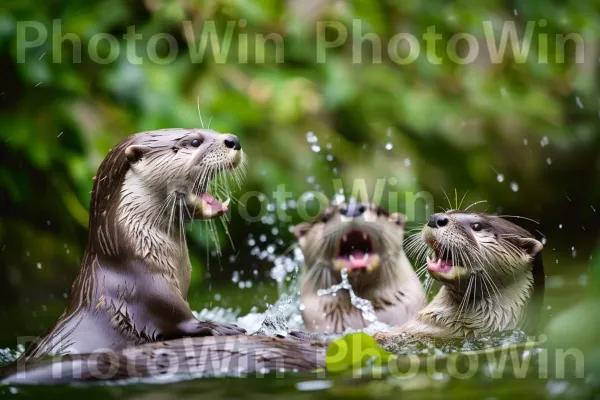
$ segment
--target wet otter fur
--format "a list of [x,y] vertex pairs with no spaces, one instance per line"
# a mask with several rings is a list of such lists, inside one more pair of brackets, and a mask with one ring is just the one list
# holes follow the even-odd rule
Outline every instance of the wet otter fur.
[[486,214],[453,211],[433,215],[429,222],[407,247],[423,257],[427,254],[427,270],[431,277],[443,285],[435,297],[414,319],[390,332],[376,333],[375,338],[381,343],[398,342],[423,337],[448,339],[478,337],[508,330],[520,329],[530,333],[534,332],[543,301],[544,283],[545,279],[542,258],[543,245],[524,229],[503,218]]
[[132,135],[111,150],[98,168],[91,197],[88,241],[78,276],[73,285],[66,309],[53,326],[30,346],[20,359],[25,360],[52,354],[89,353],[102,350],[116,350],[143,343],[188,336],[223,335],[239,334],[245,331],[233,325],[197,321],[186,302],[191,275],[191,269],[183,227],[186,220],[218,218],[227,211],[228,200],[223,203],[208,194],[209,183],[220,174],[226,173],[239,180],[240,174],[235,168],[245,162],[238,138],[233,135],[202,129],[165,129]]
[[305,264],[301,278],[301,306],[305,329],[310,332],[343,333],[347,328],[358,329],[364,328],[372,322],[365,320],[361,311],[352,304],[347,290],[338,291],[335,296],[327,295],[318,296],[319,291],[341,282],[341,270],[348,270],[348,279],[356,295],[371,302],[378,321],[393,325],[400,325],[407,321],[427,304],[422,285],[403,250],[403,240],[405,217],[399,213],[390,214],[384,209],[373,204],[344,203],[331,206],[312,222],[298,225],[294,231],[304,255]]

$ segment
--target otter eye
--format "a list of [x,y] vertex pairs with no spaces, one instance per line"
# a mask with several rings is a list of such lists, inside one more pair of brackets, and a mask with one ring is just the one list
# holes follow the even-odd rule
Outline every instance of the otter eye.
[[191,146],[195,147],[199,147],[201,143],[200,144],[200,140],[197,139],[193,139],[191,142]]
[[471,226],[472,230],[478,232],[482,230],[483,228],[483,226],[479,223],[472,223]]

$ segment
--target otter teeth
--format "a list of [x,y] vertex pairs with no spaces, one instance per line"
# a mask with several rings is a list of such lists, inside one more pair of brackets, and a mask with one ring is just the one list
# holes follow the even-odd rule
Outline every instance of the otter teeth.
[[348,240],[347,235],[344,235],[343,237],[343,241],[346,242]]
[[368,260],[369,254],[370,253],[365,253],[363,257],[363,261],[366,262]]
[[369,238],[368,237],[366,233],[363,233],[363,238],[365,241]]
[[231,199],[229,198],[224,202],[221,204],[225,207],[228,207]]

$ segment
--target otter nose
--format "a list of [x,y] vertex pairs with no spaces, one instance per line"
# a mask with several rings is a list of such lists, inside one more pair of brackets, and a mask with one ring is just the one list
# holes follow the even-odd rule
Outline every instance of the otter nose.
[[366,210],[366,206],[361,204],[348,204],[348,205],[341,208],[340,211],[341,215],[345,216],[346,217],[357,217],[363,214]]
[[239,140],[236,136],[232,135],[231,135],[226,138],[225,138],[224,142],[225,146],[234,150],[240,150],[241,146]]
[[430,217],[429,223],[428,221],[428,226],[432,228],[438,228],[443,227],[447,225],[449,221],[447,217],[443,215],[439,214],[435,214]]

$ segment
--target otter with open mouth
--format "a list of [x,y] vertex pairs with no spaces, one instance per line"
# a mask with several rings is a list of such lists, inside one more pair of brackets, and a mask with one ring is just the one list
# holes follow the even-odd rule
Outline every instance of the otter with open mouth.
[[132,135],[111,150],[101,164],[97,172],[91,197],[88,241],[78,276],[73,284],[67,307],[54,326],[32,344],[23,355],[22,359],[37,358],[49,354],[88,353],[102,349],[116,350],[143,343],[188,336],[241,334],[245,331],[233,325],[197,321],[186,301],[191,277],[191,267],[183,228],[186,221],[217,218],[227,212],[229,200],[222,202],[207,192],[213,179],[220,183],[218,190],[228,192],[228,184],[218,175],[227,174],[239,181],[241,173],[237,167],[244,164],[245,157],[236,136],[203,129],[165,129]]
[[319,291],[340,283],[341,271],[346,269],[349,281],[356,295],[371,302],[378,320],[393,325],[403,324],[425,306],[426,302],[422,285],[403,251],[404,216],[398,213],[390,214],[384,209],[372,204],[347,203],[331,206],[312,222],[298,225],[294,231],[304,255],[305,266],[301,278],[301,300],[302,314],[306,329],[313,332],[340,333],[347,328],[360,329],[369,325],[372,321],[366,321],[361,311],[352,304],[349,294],[345,291],[338,292],[335,296],[327,295],[319,296]]
[[427,307],[422,310],[416,318],[391,332],[375,334],[376,339],[383,343],[406,339],[411,337],[452,338],[475,337],[515,329],[522,329],[529,333],[535,329],[543,300],[544,276],[542,257],[543,245],[524,229],[500,217],[480,213],[452,212],[433,215],[412,246],[418,254],[427,254],[427,270],[431,277],[442,284],[440,291]]

